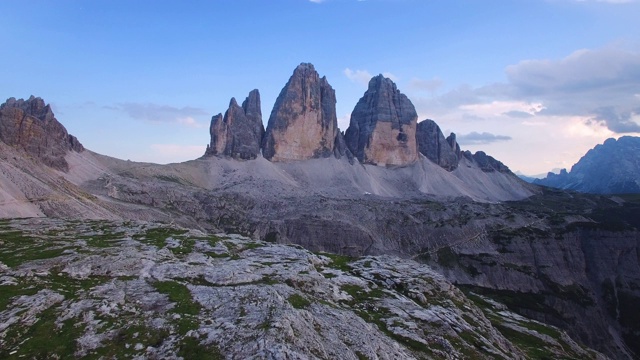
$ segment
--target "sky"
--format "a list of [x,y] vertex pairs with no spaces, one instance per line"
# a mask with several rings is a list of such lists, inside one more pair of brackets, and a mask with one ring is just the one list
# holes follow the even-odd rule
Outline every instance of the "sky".
[[435,119],[446,136],[454,131],[463,150],[487,152],[514,170],[533,176],[558,168],[570,168],[586,151],[610,137],[640,134],[640,0],[214,0],[208,1],[92,0],[0,1],[0,100],[38,96],[50,103],[58,120],[90,150],[117,158],[160,163],[178,162],[201,157],[210,138],[208,127],[212,116],[226,111],[232,96],[240,102],[255,88],[260,90],[265,127],[279,92],[300,62],[311,62],[336,91],[339,128],[344,131],[348,127],[350,114],[372,76],[382,74],[392,79],[415,106],[420,120]]

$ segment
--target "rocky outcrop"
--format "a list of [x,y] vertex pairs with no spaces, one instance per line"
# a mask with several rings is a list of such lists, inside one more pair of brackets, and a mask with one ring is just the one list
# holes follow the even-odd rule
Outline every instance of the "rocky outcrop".
[[418,151],[416,143],[416,134],[417,114],[413,105],[407,97],[399,91],[393,81],[379,74],[370,80],[367,91],[359,101],[351,114],[350,125],[345,134],[345,138],[347,145],[353,154],[363,163],[379,165],[388,165],[403,166],[415,162],[418,158]]
[[450,133],[450,134],[446,139],[447,142],[453,150],[458,160],[460,159],[461,155],[461,149],[456,139],[456,134],[454,133]]
[[263,156],[267,159],[274,161],[304,160],[313,158],[328,157],[334,154],[334,145],[338,132],[335,105],[336,101],[334,89],[330,86],[325,76],[321,78],[312,64],[303,63],[298,66],[278,97],[269,119],[263,144]]
[[492,172],[511,173],[510,169],[505,165],[501,162],[491,156],[487,155],[484,151],[479,151],[473,154],[468,150],[461,153],[463,157],[464,157],[469,161],[476,164],[482,171],[487,172]]
[[606,194],[625,193],[640,193],[640,137],[625,136],[616,140],[612,138],[607,140],[601,145],[597,145],[586,153],[568,172],[563,169],[560,174],[549,173],[546,178],[534,181],[535,184],[590,193]]
[[455,141],[455,135],[451,133],[450,137],[452,141],[451,143],[446,139],[439,127],[433,120],[427,119],[417,124],[416,138],[419,152],[435,163],[439,165],[447,171],[452,171],[457,168],[459,159],[456,153],[457,149],[459,153],[459,147]]
[[232,157],[233,158],[246,160],[251,159],[255,159],[260,152],[260,148],[264,130],[260,105],[260,96],[257,89],[250,92],[248,96],[240,107],[234,98],[231,99],[229,107],[224,116],[219,114],[212,117],[210,128],[211,141],[206,150],[205,156],[215,155]]
[[312,253],[297,246],[273,244],[233,234],[208,235],[197,230],[147,222],[125,221],[82,222],[53,219],[20,219],[2,224],[0,234],[5,241],[0,257],[0,277],[3,288],[0,307],[0,358],[82,358],[100,354],[118,354],[122,357],[166,359],[255,359],[484,359],[517,360],[533,358],[603,359],[602,355],[580,345],[557,329],[512,313],[499,303],[475,294],[466,295],[428,266],[390,256],[371,256],[355,259],[337,255]]
[[73,136],[68,134],[64,126],[58,122],[53,113],[50,106],[38,97],[31,96],[28,100],[10,98],[0,106],[0,140],[11,146],[19,148],[38,159],[48,166],[65,172],[69,170],[69,165],[65,159],[65,155],[70,151],[82,152],[84,148],[80,142]]

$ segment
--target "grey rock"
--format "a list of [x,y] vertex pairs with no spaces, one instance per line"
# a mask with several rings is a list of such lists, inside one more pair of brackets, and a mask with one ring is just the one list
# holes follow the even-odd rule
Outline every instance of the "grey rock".
[[232,158],[245,160],[254,159],[260,154],[260,149],[261,143],[264,133],[264,129],[260,106],[260,96],[257,89],[250,92],[248,96],[243,103],[241,108],[233,97],[231,100],[228,109],[223,117],[219,114],[212,117],[210,128],[211,141],[206,150],[205,156],[215,155],[232,157]]
[[279,94],[269,119],[262,147],[264,157],[272,161],[305,160],[315,158],[328,157],[334,154],[334,145],[338,131],[335,105],[336,103],[335,92],[325,77],[320,78],[312,64],[302,63],[294,71],[292,76]]
[[471,162],[476,164],[482,171],[487,172],[497,172],[509,174],[513,174],[512,173],[509,168],[501,162],[491,156],[487,155],[484,151],[479,151],[473,154],[469,150],[462,152],[462,156]]
[[546,178],[533,181],[535,184],[588,193],[605,194],[640,193],[640,137],[624,136],[616,140],[612,138],[608,139],[601,145],[597,145],[586,153],[568,172],[564,168],[560,174],[549,173]]
[[446,139],[447,142],[453,150],[458,160],[460,159],[461,155],[461,149],[456,139],[456,134],[452,132]]
[[22,149],[30,155],[38,159],[46,165],[61,171],[68,171],[69,165],[65,159],[65,155],[70,151],[81,152],[85,149],[74,136],[68,134],[66,129],[55,117],[50,106],[38,97],[31,96],[28,100],[10,98],[0,106],[0,141],[14,147]]
[[451,134],[449,138],[451,141],[445,138],[438,125],[433,120],[427,119],[417,124],[416,137],[419,151],[430,160],[439,165],[447,171],[452,171],[457,168],[459,159],[456,153],[456,149],[459,153],[459,147],[455,141],[455,135]]
[[[510,334],[536,337],[536,350],[552,357],[605,359],[602,355],[579,345],[554,327],[513,314],[494,301],[486,311],[427,265],[388,256],[370,256],[359,259],[314,254],[297,246],[271,244],[236,235],[203,233],[156,223],[132,222],[70,222],[54,219],[22,219],[7,223],[0,232],[23,233],[22,243],[7,245],[20,261],[0,268],[0,277],[18,279],[13,293],[5,294],[0,312],[0,357],[36,358],[44,352],[51,357],[79,357],[115,351],[133,358],[184,358],[198,354],[235,359],[253,358],[408,359],[424,358],[459,359],[469,357],[481,359],[525,359],[529,349],[511,341],[494,324],[511,327]],[[56,332],[64,331],[65,336],[57,339],[59,347],[33,346],[37,342],[47,340],[50,334],[39,330],[46,325]],[[32,245],[48,251],[47,257],[29,252]],[[55,252],[60,248],[70,249],[64,253]],[[64,296],[53,289],[63,289]]]
[[351,115],[350,124],[345,134],[345,140],[349,149],[362,163],[381,165],[389,165],[404,166],[415,162],[418,158],[418,149],[416,143],[416,134],[417,114],[413,105],[407,97],[398,90],[395,83],[381,74],[372,78],[369,83],[368,89],[355,107]]
[[337,159],[341,158],[346,156],[350,163],[354,163],[355,158],[347,146],[345,141],[343,132],[338,132],[336,136],[334,154]]

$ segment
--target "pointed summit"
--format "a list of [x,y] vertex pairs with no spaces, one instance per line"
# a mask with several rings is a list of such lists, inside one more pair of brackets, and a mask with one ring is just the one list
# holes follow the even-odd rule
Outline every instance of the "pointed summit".
[[432,161],[448,171],[454,171],[458,166],[460,149],[455,140],[455,134],[452,133],[449,138],[445,139],[444,135],[434,120],[426,119],[417,124],[417,140],[419,152]]
[[345,134],[345,138],[347,145],[351,151],[361,162],[378,165],[391,165],[402,166],[415,162],[418,158],[418,154],[416,142],[416,132],[417,114],[413,105],[406,96],[398,90],[395,83],[381,74],[372,78],[364,95],[358,102],[351,115],[350,125]]
[[302,63],[294,70],[293,74],[279,95],[270,116],[263,144],[263,156],[272,161],[304,160],[314,158],[331,156],[334,152],[334,145],[337,134],[336,100],[334,90],[329,84],[325,77],[320,78],[313,65],[309,63]]
[[226,156],[244,160],[255,159],[260,152],[260,146],[262,137],[264,133],[264,129],[260,107],[260,96],[258,90],[252,90],[241,106],[239,106],[235,98],[231,98],[228,110],[225,113],[224,117],[220,114],[213,116],[211,122],[210,129],[211,141],[206,150],[205,156],[211,155]]
[[68,134],[64,126],[57,121],[49,104],[45,104],[44,100],[38,97],[31,96],[28,100],[10,98],[0,106],[0,141],[12,146],[20,148],[41,161],[48,166],[63,171],[68,172],[69,166],[64,156],[70,151],[82,152],[84,148],[74,136]]

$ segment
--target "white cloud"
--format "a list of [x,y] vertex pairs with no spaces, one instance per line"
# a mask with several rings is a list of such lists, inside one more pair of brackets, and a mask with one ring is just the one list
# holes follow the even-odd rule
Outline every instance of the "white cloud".
[[387,78],[391,79],[392,81],[396,82],[400,79],[398,77],[393,74],[389,72],[383,72],[382,75]]
[[364,70],[356,70],[354,71],[349,68],[346,68],[343,72],[347,78],[353,82],[361,84],[365,86],[367,86],[371,78],[373,77],[368,71]]
[[321,3],[325,1],[326,0],[309,0],[310,2],[315,3]]
[[443,81],[435,76],[434,78],[425,80],[418,78],[412,78],[409,83],[409,87],[413,90],[420,91],[424,91],[432,93],[434,92],[443,86]]
[[174,123],[189,127],[194,127],[198,128],[207,126],[199,123],[195,119],[196,116],[203,116],[208,114],[203,110],[198,108],[188,107],[179,108],[167,105],[161,105],[150,103],[121,103],[114,106],[106,106],[107,109],[121,111],[135,119],[154,122]]
[[182,125],[193,128],[205,128],[208,126],[207,125],[196,121],[193,117],[186,117],[184,118],[179,118],[178,117],[177,122]]
[[346,114],[337,118],[338,128],[342,131],[347,131],[345,130],[349,127],[350,121],[350,114]]
[[489,144],[495,142],[512,140],[512,137],[504,135],[496,135],[491,133],[485,132],[479,133],[474,131],[470,133],[458,135],[456,138],[458,142],[462,145],[474,145]]

